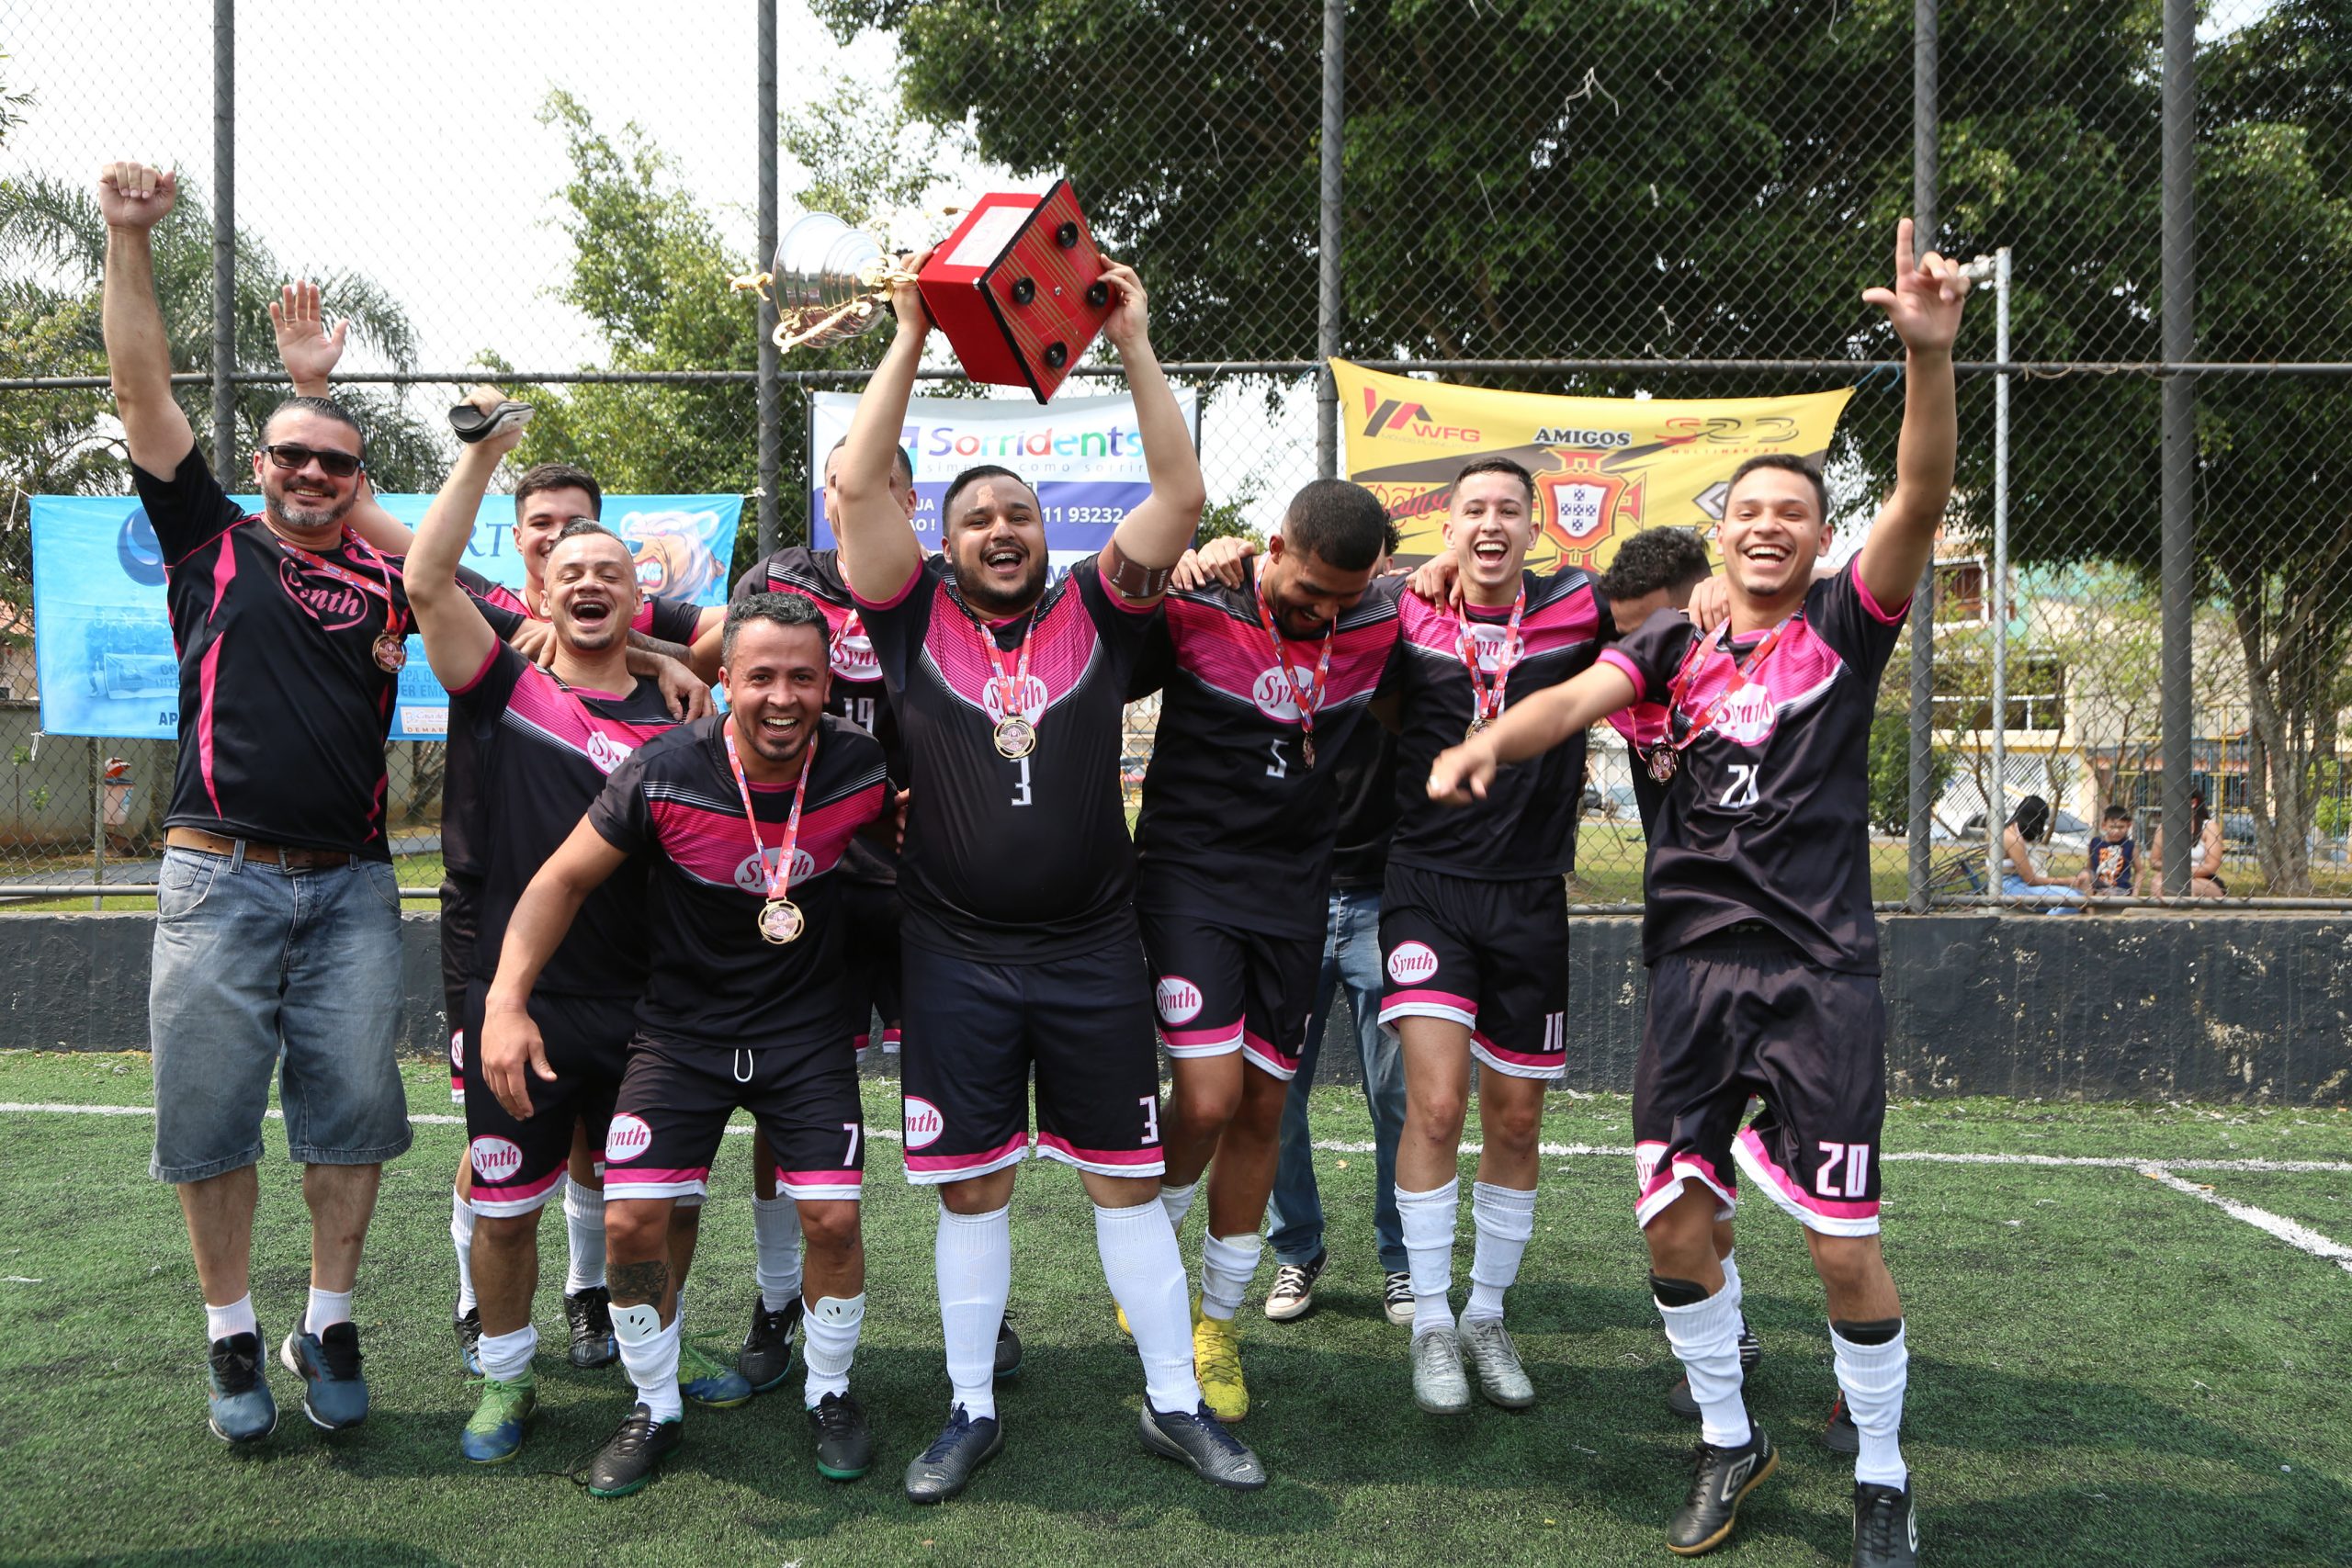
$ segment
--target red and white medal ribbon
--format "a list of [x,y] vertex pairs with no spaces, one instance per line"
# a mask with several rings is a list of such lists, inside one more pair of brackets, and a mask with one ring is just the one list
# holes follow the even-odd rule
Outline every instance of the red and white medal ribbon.
[[1033,610],[1018,647],[1014,671],[1008,673],[992,629],[974,616],[975,625],[995,672],[989,682],[990,691],[998,696],[1000,715],[993,728],[993,741],[1000,754],[1012,761],[1030,755],[1035,746],[1035,728],[1021,706],[1020,698],[1028,680],[1031,641],[1039,614]]
[[1729,655],[1733,671],[1702,716],[1693,719],[1683,705],[1698,676],[1724,639],[1729,622],[1721,623],[1704,637],[1693,640],[1667,691],[1667,732],[1644,759],[1652,778],[1662,784],[1671,780],[1679,766],[1679,755],[1716,724],[1723,716],[1732,697],[1752,679],[1780,638],[1788,623],[1774,627],[1751,652],[1744,666],[1736,654]]
[[1289,657],[1286,643],[1260,579],[1254,586],[1259,608],[1279,669],[1298,712],[1302,736],[1301,748],[1303,763],[1310,771],[1315,765],[1314,727],[1327,683],[1337,620],[1328,625],[1322,638],[1318,660],[1310,682],[1303,686]]
[[[403,636],[406,621],[390,586],[395,574],[389,561],[347,527],[344,528],[344,547],[370,559],[383,576],[380,583],[366,578],[279,536],[273,535],[279,548],[321,573],[363,593],[382,599],[388,608],[384,630],[374,640],[371,650],[376,662],[389,673],[397,673],[407,661]],[[306,604],[302,608],[316,620],[318,613]]]
[[746,774],[741,763],[730,717],[721,726],[726,752],[750,826],[754,848],[754,862],[760,868],[766,897],[757,920],[762,938],[780,946],[797,940],[805,927],[801,912],[788,898],[805,793],[813,767],[820,732],[812,730],[807,742],[776,865],[770,870]]
[[1520,628],[1526,603],[1524,581],[1511,608],[1505,628],[1504,639],[1496,655],[1496,671],[1490,685],[1481,672],[1473,625],[1462,606],[1457,605],[1454,612],[1457,624],[1457,654],[1463,662],[1473,689],[1474,713],[1464,739],[1477,734],[1504,710],[1509,675],[1521,654]]

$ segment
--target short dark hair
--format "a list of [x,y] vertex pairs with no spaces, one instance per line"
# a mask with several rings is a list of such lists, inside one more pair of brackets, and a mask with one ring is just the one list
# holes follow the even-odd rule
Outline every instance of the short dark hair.
[[560,544],[577,537],[595,536],[605,537],[622,545],[625,551],[630,550],[628,544],[611,529],[593,519],[576,517],[564,524],[552,543]]
[[1463,480],[1475,475],[1491,473],[1506,474],[1517,479],[1526,492],[1531,507],[1534,499],[1535,484],[1533,474],[1523,465],[1511,457],[1497,455],[1475,458],[1465,463],[1454,476],[1453,486],[1457,489]]
[[1286,548],[1302,558],[1311,556],[1338,570],[1348,571],[1366,570],[1377,563],[1392,526],[1385,507],[1367,488],[1337,478],[1312,481],[1296,493],[1287,507],[1279,529]]
[[1829,508],[1825,481],[1816,468],[1795,455],[1785,453],[1767,453],[1746,459],[1734,471],[1724,491],[1726,509],[1730,496],[1747,475],[1764,469],[1783,471],[1799,475],[1807,480],[1813,491],[1819,518],[1825,523],[1828,521]]
[[816,602],[799,593],[757,591],[729,605],[722,630],[721,662],[731,665],[740,628],[753,621],[763,621],[786,627],[813,626],[822,637],[830,638],[830,626]]
[[281,415],[290,412],[309,413],[328,419],[349,428],[358,442],[363,458],[366,451],[366,434],[356,417],[343,405],[330,398],[299,395],[283,400],[274,408],[263,425],[264,433]]
[[601,516],[603,492],[595,478],[583,468],[568,463],[548,462],[536,465],[526,472],[513,494],[518,518],[526,502],[532,496],[542,492],[564,489],[580,489],[591,497],[593,515]]
[[[914,470],[910,456],[903,446],[894,444],[892,449],[894,473],[900,481],[911,489],[914,482]],[[848,437],[844,436],[835,442],[826,454],[826,463],[846,445]]]
[[1705,547],[1690,529],[1666,525],[1641,530],[1620,544],[1609,568],[1600,575],[1600,586],[1604,596],[1611,601],[1634,601],[1661,590],[1677,590],[1703,580],[1713,571]]
[[2130,807],[2120,802],[2108,805],[2103,813],[2102,821],[2131,821],[2133,814]]
[[955,502],[964,489],[983,479],[1001,477],[1012,479],[1035,495],[1035,487],[1022,476],[1011,469],[999,465],[982,464],[963,469],[950,482],[943,497],[940,515],[944,525],[953,515]]

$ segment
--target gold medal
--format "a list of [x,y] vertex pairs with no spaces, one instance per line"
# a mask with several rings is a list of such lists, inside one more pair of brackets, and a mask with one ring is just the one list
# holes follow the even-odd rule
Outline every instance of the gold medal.
[[1001,756],[1012,761],[1026,757],[1035,749],[1035,732],[1034,725],[1019,714],[1008,714],[998,721],[993,731],[994,745]]
[[759,931],[763,938],[773,945],[786,945],[797,940],[804,929],[803,916],[796,904],[786,898],[771,898],[762,906],[758,918]]
[[396,674],[403,669],[407,660],[404,639],[394,632],[387,631],[373,641],[372,648],[373,658],[379,668],[388,672]]
[[1316,755],[1314,742],[1311,733],[1302,735],[1301,745],[1302,761],[1305,768],[1310,771],[1315,767]]
[[1465,743],[1476,739],[1487,726],[1489,721],[1484,715],[1473,716],[1465,730],[1464,737]]
[[1647,772],[1654,781],[1662,785],[1669,783],[1676,773],[1679,764],[1679,752],[1671,744],[1662,743],[1652,748],[1645,759]]

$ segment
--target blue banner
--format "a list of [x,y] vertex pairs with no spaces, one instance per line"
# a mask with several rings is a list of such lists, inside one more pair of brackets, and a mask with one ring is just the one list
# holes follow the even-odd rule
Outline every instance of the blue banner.
[[[177,732],[177,660],[167,615],[163,562],[152,528],[136,498],[39,496],[31,503],[37,670],[43,730],[54,734],[139,739],[175,739]],[[728,567],[743,502],[740,495],[605,495],[603,520],[630,544],[646,591],[712,607],[726,603]],[[447,733],[447,696],[431,675],[420,637],[411,635],[392,733],[394,739],[435,739]],[[487,495],[475,522],[465,563],[489,579],[520,591],[526,575],[513,543],[511,498]],[[435,499],[427,495],[381,495],[384,509],[413,527]],[[259,496],[238,496],[236,504],[258,511]]]

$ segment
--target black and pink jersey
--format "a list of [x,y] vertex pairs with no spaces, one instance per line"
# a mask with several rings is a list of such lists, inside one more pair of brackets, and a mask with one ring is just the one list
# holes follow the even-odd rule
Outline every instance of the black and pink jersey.
[[[630,630],[671,644],[692,645],[698,626],[701,607],[689,602],[645,595],[630,624]],[[545,621],[550,618],[535,611],[525,595],[503,584],[492,583],[479,596],[488,603],[533,621]]]
[[879,743],[830,716],[821,720],[802,806],[788,896],[803,915],[802,935],[784,946],[767,942],[758,926],[769,876],[778,864],[797,784],[750,784],[759,823],[757,850],[721,734],[729,716],[718,714],[672,728],[617,766],[586,818],[609,843],[646,863],[648,976],[637,1008],[642,1035],[668,1045],[721,1050],[839,1046],[846,1058],[860,1023],[854,1011],[841,878],[832,874],[853,836],[888,809],[889,795]]
[[[1124,706],[1131,675],[1151,621],[1151,607],[1129,607],[1102,579],[1098,559],[1085,558],[1048,588],[1033,610],[1002,624],[983,624],[963,604],[945,563],[931,558],[885,601],[858,598],[861,613],[898,715],[912,798],[899,875],[907,942],[996,964],[1039,963],[1135,938],[1134,860],[1119,779]],[[1017,759],[1000,754],[992,735],[1007,707],[991,648],[1012,675],[1024,632],[1028,637],[1028,671],[1011,704],[1035,728],[1035,750]]]
[[1633,679],[1639,699],[1668,706],[1675,733],[1689,739],[1651,830],[1645,872],[1645,959],[1648,963],[1742,920],[1763,920],[1818,965],[1836,970],[1875,975],[1879,963],[1868,849],[1868,740],[1880,681],[1909,605],[1880,606],[1850,568],[1813,585],[1796,615],[1773,631],[1735,639],[1699,633],[1679,613],[1662,610],[1601,657]]
[[[1394,663],[1398,639],[1398,579],[1376,582],[1333,624],[1319,700],[1312,692],[1325,655],[1324,640],[1283,640],[1290,670],[1286,675],[1261,615],[1253,565],[1251,585],[1235,591],[1218,583],[1167,597],[1138,670],[1135,691],[1161,690],[1162,705],[1136,830],[1138,906],[1215,917],[1221,923],[1275,935],[1319,936],[1326,923],[1341,754]],[[1313,702],[1314,767],[1306,765],[1298,698],[1302,688]]]
[[813,602],[825,615],[829,635],[831,683],[827,710],[859,726],[881,740],[894,777],[902,776],[901,746],[887,688],[856,602],[839,569],[837,550],[786,547],[744,571],[733,587],[730,603],[739,603],[754,591],[796,593]]
[[1655,834],[1659,805],[1665,789],[1649,773],[1644,761],[1651,748],[1666,735],[1668,711],[1662,705],[1647,701],[1633,704],[1608,716],[1608,722],[1626,742],[1631,771],[1631,783],[1645,838]]
[[[1485,799],[1459,808],[1430,801],[1426,787],[1430,766],[1440,752],[1463,741],[1474,716],[1474,688],[1463,654],[1457,612],[1407,592],[1398,600],[1403,648],[1403,702],[1397,772],[1398,819],[1390,851],[1390,863],[1480,880],[1508,880],[1566,874],[1586,747],[1582,735],[1542,756],[1500,768]],[[1546,577],[1522,572],[1525,599],[1519,631],[1520,651],[1503,687],[1506,707],[1589,668],[1601,644],[1607,612],[1592,578],[1573,567]],[[1491,683],[1505,643],[1510,609],[1464,606],[1483,682]]]
[[[639,748],[674,725],[658,683],[641,678],[627,694],[570,687],[501,642],[471,681],[450,693],[456,717],[448,739],[449,770],[456,773],[460,754],[478,792],[483,881],[472,973],[485,981],[494,978],[506,926],[526,886],[603,792],[608,776]],[[645,869],[634,863],[589,896],[559,951],[541,973],[537,988],[557,994],[635,998],[646,975]]]
[[[166,574],[167,605],[179,665],[178,758],[165,825],[385,861],[386,748],[399,676],[379,664],[375,644],[388,628],[413,629],[400,556],[384,555],[348,532],[327,552],[300,552],[230,499],[194,446],[169,479],[132,467],[133,482],[162,551]],[[485,603],[484,615],[502,640],[519,624],[513,615]],[[480,599],[488,584],[465,571],[459,581]]]

